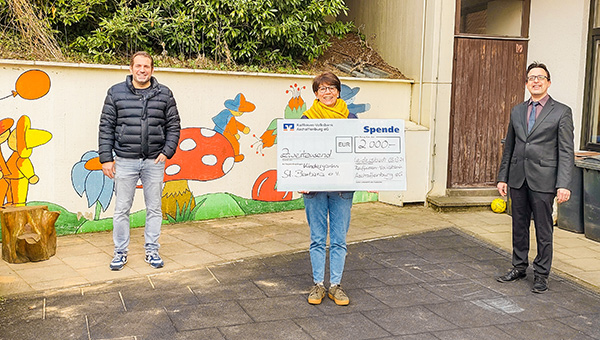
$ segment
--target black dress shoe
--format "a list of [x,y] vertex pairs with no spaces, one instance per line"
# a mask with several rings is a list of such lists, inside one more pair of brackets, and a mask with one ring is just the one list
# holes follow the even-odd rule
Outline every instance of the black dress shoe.
[[542,294],[540,293],[544,293],[549,290],[548,289],[548,279],[544,277],[540,276],[535,276],[534,280],[534,284],[532,290],[532,292]]
[[502,283],[515,281],[526,277],[526,275],[527,275],[525,271],[519,271],[518,269],[514,268],[513,268],[506,274],[505,275],[496,277],[497,282],[502,282]]

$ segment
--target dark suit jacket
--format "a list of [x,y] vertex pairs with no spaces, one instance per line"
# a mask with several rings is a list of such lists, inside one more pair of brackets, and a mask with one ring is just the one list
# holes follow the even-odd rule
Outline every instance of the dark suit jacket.
[[535,191],[552,193],[559,188],[573,189],[570,188],[574,158],[574,129],[571,109],[567,106],[554,100],[550,97],[537,118],[531,132],[527,134],[527,111],[529,100],[517,105],[512,109],[498,176],[498,182],[507,182],[509,187],[520,188],[526,179],[530,189]]

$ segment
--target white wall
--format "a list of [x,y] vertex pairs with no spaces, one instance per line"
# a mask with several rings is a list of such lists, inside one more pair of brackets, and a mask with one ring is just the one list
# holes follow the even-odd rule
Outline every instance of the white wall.
[[375,41],[371,43],[387,62],[401,70],[405,75],[415,80],[411,102],[411,121],[430,129],[429,160],[421,170],[428,173],[428,191],[436,196],[445,194],[448,157],[449,119],[452,72],[455,4],[454,0],[347,0],[347,4],[350,9],[348,19],[355,21],[357,27],[364,27],[364,32],[367,37],[376,36]]
[[531,6],[530,29],[530,39],[528,47],[528,63],[535,61],[543,62],[547,65],[551,74],[552,83],[549,91],[550,95],[557,100],[564,103],[572,108],[575,126],[575,147],[577,151],[580,147],[581,123],[583,104],[586,62],[588,25],[590,0],[572,0],[568,1],[554,0],[532,0]]
[[[39,99],[31,100],[11,96],[0,101],[0,119],[10,117],[16,121],[23,115],[30,116],[32,128],[49,131],[52,135],[50,142],[33,149],[31,158],[36,174],[40,177],[39,183],[29,186],[27,201],[45,201],[61,205],[71,212],[93,213],[94,207],[88,208],[86,199],[76,193],[71,182],[71,170],[85,152],[97,149],[97,140],[99,117],[107,89],[113,84],[123,81],[129,72],[127,67],[99,65],[86,65],[0,60],[0,83],[4,89],[4,95],[0,94],[0,98],[11,94],[20,75],[30,69],[39,69],[47,73],[52,81],[49,93]],[[183,69],[156,69],[154,74],[158,81],[170,87],[174,93],[180,114],[182,127],[215,127],[211,119],[225,108],[223,103],[241,93],[257,107],[253,112],[243,114],[237,120],[251,128],[250,134],[240,137],[241,153],[246,156],[243,161],[236,164],[228,174],[222,178],[206,182],[189,181],[190,188],[195,196],[207,193],[227,192],[246,198],[251,198],[252,186],[257,177],[266,170],[276,168],[276,146],[263,150],[264,155],[256,152],[256,147],[251,147],[273,119],[284,117],[284,110],[292,96],[285,91],[295,84],[306,89],[302,90],[302,97],[309,108],[315,97],[311,90],[312,76],[304,76],[215,72]],[[409,120],[412,82],[401,80],[361,80],[354,78],[342,78],[342,82],[352,87],[361,87],[354,104],[369,103],[372,109],[358,116],[365,119],[392,118]],[[412,150],[407,156],[409,191],[405,196],[415,201],[425,201],[426,177],[416,165],[421,166],[428,149],[420,137],[406,147]],[[427,130],[412,127],[409,123],[407,142],[411,143],[413,133],[429,135]],[[136,195],[134,211],[143,208],[142,195]],[[8,159],[12,152],[4,142],[1,146],[4,158]],[[102,217],[112,216],[112,204]]]
[[423,4],[423,0],[347,0],[346,4],[350,9],[347,17],[340,17],[341,20],[350,20],[354,21],[359,31],[365,35],[367,42],[375,48],[384,58],[390,64],[401,70],[404,75],[412,79],[419,79],[420,69],[421,41]]

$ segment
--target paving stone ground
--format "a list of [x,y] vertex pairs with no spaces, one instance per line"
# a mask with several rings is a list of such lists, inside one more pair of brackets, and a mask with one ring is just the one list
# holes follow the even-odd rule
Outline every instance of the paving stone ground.
[[351,300],[348,306],[338,306],[327,298],[318,306],[309,305],[305,300],[312,281],[308,251],[294,251],[273,256],[257,257],[225,264],[177,271],[158,275],[123,279],[80,287],[52,290],[8,297],[0,305],[0,339],[137,339],[409,339],[542,339],[600,339],[600,295],[556,274],[550,276],[550,291],[544,295],[531,293],[532,273],[525,280],[503,284],[495,281],[494,276],[504,272],[510,267],[510,257],[507,252],[473,237],[453,227],[420,233],[349,244],[343,284]]

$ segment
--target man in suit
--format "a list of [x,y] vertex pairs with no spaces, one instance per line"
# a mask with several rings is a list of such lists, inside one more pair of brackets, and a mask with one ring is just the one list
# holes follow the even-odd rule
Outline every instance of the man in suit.
[[571,172],[574,160],[574,142],[572,113],[569,107],[556,101],[548,95],[547,91],[551,84],[549,72],[545,64],[534,62],[527,67],[526,86],[531,95],[530,99],[512,108],[498,176],[497,189],[502,196],[506,196],[509,186],[512,203],[512,233],[513,247],[512,262],[513,268],[506,274],[495,278],[500,282],[510,282],[525,278],[528,264],[530,220],[533,212],[537,247],[537,255],[533,262],[534,280],[532,291],[536,293],[545,293],[548,289],[548,277],[550,273],[553,253],[553,223],[552,212],[555,195],[559,204],[567,201],[570,197]]

